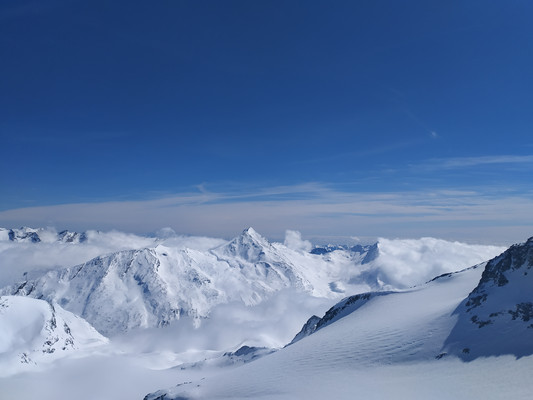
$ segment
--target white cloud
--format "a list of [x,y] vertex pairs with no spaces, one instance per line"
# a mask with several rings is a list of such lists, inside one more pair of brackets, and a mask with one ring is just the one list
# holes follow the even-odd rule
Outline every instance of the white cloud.
[[287,230],[286,232],[284,244],[287,247],[293,250],[307,252],[309,252],[313,247],[310,241],[302,240],[301,233],[297,231]]
[[496,246],[474,245],[426,237],[418,239],[379,239],[379,257],[374,261],[372,268],[377,274],[379,279],[385,284],[394,287],[408,287],[428,281],[441,274],[460,270],[488,260],[504,251],[505,247]]
[[430,161],[427,166],[435,168],[446,168],[451,169],[456,168],[471,167],[483,165],[498,164],[529,164],[533,163],[533,155],[518,156],[516,155],[497,155],[495,156],[465,157],[461,157],[440,159],[435,159]]
[[[209,318],[202,320],[200,325],[196,325],[194,320],[185,317],[168,327],[139,330],[114,339],[125,340],[124,346],[132,345],[136,347],[135,352],[155,352],[172,350],[172,352],[181,353],[196,349],[225,350],[236,349],[243,345],[262,347],[281,347],[291,341],[294,336],[313,313],[323,314],[334,304],[336,300],[313,297],[303,293],[299,293],[289,290],[282,290],[274,294],[268,299],[252,307],[237,302],[218,305],[211,312]],[[157,336],[157,340],[152,339]]]

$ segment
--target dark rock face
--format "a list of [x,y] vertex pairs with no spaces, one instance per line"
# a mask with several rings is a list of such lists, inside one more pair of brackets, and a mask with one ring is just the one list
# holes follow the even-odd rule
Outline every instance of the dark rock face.
[[290,345],[304,338],[348,315],[355,311],[365,304],[371,299],[375,297],[390,294],[390,291],[382,291],[378,292],[369,292],[351,296],[344,299],[329,309],[322,318],[320,318],[314,315],[304,325],[300,331],[289,344]]
[[246,363],[254,360],[268,354],[271,354],[274,350],[264,347],[257,347],[245,345],[233,352],[227,352],[223,354],[223,357],[227,357],[234,363],[243,362],[241,363]]
[[330,253],[337,250],[346,251],[357,254],[364,255],[363,259],[361,262],[362,264],[366,264],[374,260],[378,257],[379,253],[378,243],[375,243],[371,245],[362,245],[358,244],[354,246],[350,247],[346,245],[329,245],[321,247],[316,247],[310,251],[311,254],[322,255]]
[[518,357],[533,354],[533,274],[529,273],[533,266],[533,237],[524,243],[513,245],[507,250],[487,263],[479,283],[476,287],[454,312],[459,315],[457,323],[451,332],[444,345],[446,352],[457,355],[464,360],[470,360],[482,356],[496,356],[506,354],[512,354]]
[[329,309],[326,313],[322,319],[317,323],[316,330],[320,329],[325,326],[330,324],[334,320],[339,319],[335,317],[338,317],[344,311],[349,308],[353,305],[360,301],[366,302],[372,297],[372,293],[365,293],[351,296],[344,300],[340,303]]
[[379,252],[378,243],[376,243],[368,247],[368,249],[366,254],[363,260],[362,259],[362,264],[366,264],[374,260],[379,256]]
[[25,227],[20,229],[16,230],[10,229],[8,234],[10,242],[11,241],[28,241],[34,243],[42,242],[37,232],[31,231],[26,231]]
[[289,344],[289,345],[294,343],[310,335],[316,331],[317,325],[321,318],[315,315],[313,315],[313,316],[309,318],[300,331],[296,335],[293,339]]
[[[516,309],[514,310],[509,310],[508,313],[512,316],[512,320],[516,320],[518,319],[524,321],[522,322],[527,322],[533,319],[533,303],[531,302],[523,302],[525,303],[520,303],[516,305]],[[532,326],[528,326],[528,328],[530,327]]]
[[56,234],[55,231],[47,231],[46,229],[40,228],[20,227],[22,228],[8,229],[0,228],[0,231],[7,231],[7,236],[10,241],[15,242],[35,243],[39,243],[43,241],[48,242],[52,240],[56,240],[63,243],[82,243],[87,241],[88,237],[85,232],[81,233],[64,230]]
[[87,234],[84,232],[80,233],[76,232],[72,232],[65,230],[58,233],[58,241],[66,243],[82,243],[87,241],[88,239]]
[[[334,251],[340,250],[343,251],[348,251],[352,250],[347,247],[349,246],[343,245],[330,245],[332,244],[320,247],[316,247],[310,251],[311,254],[320,255],[322,255],[330,253]],[[364,246],[358,246],[362,248]]]
[[509,281],[505,274],[522,268],[527,276],[527,271],[531,269],[533,265],[533,237],[523,244],[516,244],[512,246],[501,255],[490,261],[487,265],[483,273],[479,284],[476,290],[482,286],[489,285],[505,286]]

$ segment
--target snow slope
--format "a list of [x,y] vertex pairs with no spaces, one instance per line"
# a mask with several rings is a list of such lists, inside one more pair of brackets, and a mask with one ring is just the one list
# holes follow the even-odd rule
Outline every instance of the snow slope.
[[0,375],[4,376],[27,370],[31,367],[49,363],[58,359],[105,344],[108,340],[101,335],[85,321],[57,305],[53,305],[45,301],[19,296],[0,296]]
[[[443,275],[423,285],[406,290],[364,294],[345,299],[331,309],[320,320],[312,319],[297,341],[280,351],[238,368],[148,395],[145,400],[166,399],[242,399],[251,397],[265,399],[323,398],[350,399],[356,398],[375,399],[389,398],[408,399],[470,399],[474,398],[495,399],[529,399],[533,390],[530,374],[533,365],[533,340],[523,332],[531,332],[528,307],[514,307],[518,304],[528,304],[533,298],[529,283],[529,274],[524,274],[532,265],[531,239],[524,244],[514,246],[502,255],[485,264],[456,273]],[[471,361],[466,363],[457,357],[445,356],[444,347],[450,347],[449,338],[464,328],[462,306],[477,295],[488,294],[482,304],[487,307],[486,313],[504,308],[506,315],[501,314],[502,322],[486,325],[495,330],[486,335],[474,322],[475,330],[464,333],[473,349]],[[485,358],[496,354],[488,347],[473,347],[485,337],[491,337],[491,345],[498,344],[498,357]],[[512,329],[512,321],[519,325],[519,329]],[[517,350],[521,358],[516,360]]]

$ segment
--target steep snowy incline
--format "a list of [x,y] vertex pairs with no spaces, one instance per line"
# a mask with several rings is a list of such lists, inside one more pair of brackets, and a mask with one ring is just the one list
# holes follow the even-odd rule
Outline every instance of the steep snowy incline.
[[45,301],[18,296],[0,296],[0,375],[5,376],[29,369],[86,350],[105,344],[109,341],[97,332],[93,327],[81,318],[63,309],[57,304],[53,305]]
[[459,317],[457,324],[447,340],[443,351],[455,354],[466,360],[470,360],[482,356],[495,356],[503,354],[513,354],[518,357],[533,355],[533,237],[524,243],[514,245],[499,256],[488,262],[479,283],[475,288],[456,310]]

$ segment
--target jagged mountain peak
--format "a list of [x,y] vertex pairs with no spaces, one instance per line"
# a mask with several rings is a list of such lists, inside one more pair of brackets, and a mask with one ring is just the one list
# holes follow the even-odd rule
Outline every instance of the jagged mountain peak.
[[100,256],[82,264],[49,272],[34,279],[28,279],[1,290],[0,294],[10,294],[30,296],[56,302],[66,309],[83,317],[102,333],[109,335],[137,328],[164,326],[184,316],[192,317],[198,322],[207,317],[214,306],[232,301],[242,302],[246,305],[258,304],[279,290],[291,288],[302,291],[313,291],[312,287],[301,272],[289,260],[285,260],[267,240],[249,229],[230,243],[210,251],[176,248],[159,245],[154,248],[121,251],[104,256]]
[[260,235],[251,227],[247,227],[247,228],[243,230],[242,234],[245,235],[251,235],[249,236],[256,235]]
[[313,248],[310,252],[311,254],[320,255],[327,255],[333,252],[338,251],[344,251],[360,259],[362,264],[367,264],[376,259],[379,255],[379,251],[378,242],[368,245],[357,244],[352,246],[344,245],[339,245],[329,244],[325,246],[317,246]]
[[233,240],[235,241],[239,241],[241,243],[254,243],[266,246],[270,245],[270,242],[251,227],[248,227],[237,237]]
[[60,232],[59,232],[57,236],[59,242],[68,243],[82,243],[87,241],[88,237],[86,233],[84,232],[81,233],[77,232],[67,231],[69,230],[64,230]]
[[228,243],[212,250],[213,253],[220,256],[231,257],[237,257],[250,262],[257,262],[264,258],[266,248],[267,249],[271,249],[271,245],[269,241],[254,230],[253,228],[249,227],[243,231],[240,235],[236,237]]
[[36,243],[41,242],[41,237],[40,239],[39,233],[43,231],[43,229],[36,229],[24,226],[19,228],[9,229],[2,228],[2,236],[3,240],[7,240],[17,242],[27,242]]
[[82,243],[88,240],[88,237],[86,233],[81,233],[65,230],[58,233],[52,228],[34,228],[23,226],[24,227],[10,229],[0,228],[0,241],[8,241],[22,243],[42,243],[40,242],[49,243],[57,242],[66,243]]
[[497,285],[499,287],[504,286],[509,282],[506,276],[514,272],[519,269],[530,269],[533,264],[533,236],[523,243],[517,244],[512,246],[499,256],[488,262],[478,286],[474,291],[481,291],[484,287]]

